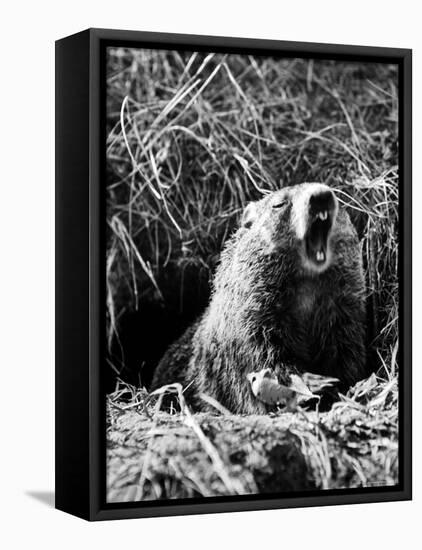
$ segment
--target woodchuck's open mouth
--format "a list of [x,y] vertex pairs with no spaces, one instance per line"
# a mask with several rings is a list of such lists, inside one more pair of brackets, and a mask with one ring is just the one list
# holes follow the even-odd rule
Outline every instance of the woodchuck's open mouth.
[[305,238],[306,248],[306,252],[309,259],[317,265],[323,265],[327,259],[327,253],[328,237],[332,224],[330,217],[326,211],[320,213],[320,216],[327,216],[324,218],[322,217],[315,220],[311,224]]
[[334,195],[330,190],[310,197],[308,219],[308,228],[305,235],[305,244],[307,256],[311,263],[319,267],[323,267],[329,260],[328,240],[334,221],[336,204]]

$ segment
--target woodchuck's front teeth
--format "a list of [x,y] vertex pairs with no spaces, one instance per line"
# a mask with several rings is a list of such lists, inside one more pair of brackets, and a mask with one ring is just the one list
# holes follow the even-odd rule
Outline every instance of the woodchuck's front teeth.
[[321,262],[325,261],[325,254],[323,250],[320,250],[316,252],[316,257],[317,261]]
[[326,211],[322,211],[318,213],[317,218],[318,216],[321,220],[325,221],[328,217],[328,212]]

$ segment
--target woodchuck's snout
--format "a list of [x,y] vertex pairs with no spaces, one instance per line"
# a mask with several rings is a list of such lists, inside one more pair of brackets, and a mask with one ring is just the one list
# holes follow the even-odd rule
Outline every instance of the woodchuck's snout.
[[360,243],[346,209],[340,205],[333,190],[321,183],[307,183],[284,188],[248,205],[243,212],[238,229],[226,243],[214,277],[210,302],[204,313],[166,353],[157,367],[152,385],[153,389],[167,383],[180,382],[186,389],[185,395],[196,410],[208,407],[200,397],[204,393],[235,413],[250,413],[265,412],[265,406],[256,400],[251,391],[246,375],[269,368],[281,383],[288,383],[290,374],[306,372],[339,378],[342,392],[364,376],[366,358],[365,339],[366,325],[364,276]]

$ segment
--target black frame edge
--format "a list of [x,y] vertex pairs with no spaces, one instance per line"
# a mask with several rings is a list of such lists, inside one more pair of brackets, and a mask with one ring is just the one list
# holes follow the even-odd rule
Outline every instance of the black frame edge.
[[89,520],[96,520],[101,507],[101,484],[103,480],[102,461],[101,453],[105,453],[104,441],[105,437],[105,417],[104,402],[100,388],[101,364],[103,356],[101,343],[103,338],[101,312],[101,300],[104,295],[104,264],[102,258],[105,253],[102,248],[101,228],[103,216],[102,203],[101,177],[102,173],[101,165],[103,158],[101,143],[105,122],[101,117],[102,104],[101,99],[101,78],[100,41],[96,39],[95,32],[90,28],[89,58],[90,62],[89,103],[90,107],[89,115],[90,135],[89,140],[90,161],[89,174],[90,186],[89,193],[90,227],[89,235],[90,245],[89,270],[90,301],[89,306],[90,354],[90,373],[91,381],[89,389],[90,397],[90,502]]
[[322,489],[317,496],[298,497],[258,499],[247,501],[227,501],[211,503],[204,503],[168,504],[157,506],[140,506],[100,509],[90,518],[95,521],[157,517],[210,514],[220,513],[258,511],[267,510],[301,508],[328,506],[367,504],[396,501],[404,501],[412,499],[406,492],[392,489],[391,491],[380,493],[352,494],[342,495],[325,495]]
[[247,49],[260,50],[266,54],[271,50],[278,51],[282,50],[286,53],[293,53],[298,56],[303,52],[308,52],[312,49],[312,57],[349,57],[354,58],[362,56],[368,57],[393,58],[399,61],[413,50],[405,48],[381,47],[324,43],[318,43],[298,41],[285,41],[281,40],[218,36],[142,31],[125,30],[98,28],[90,28],[89,31],[96,40],[142,42],[170,47],[177,47],[182,48],[186,46],[190,49],[197,47],[202,47],[218,51],[219,48],[237,50]]
[[[59,398],[59,406],[56,405],[56,435],[59,448],[56,452],[56,507],[89,520],[120,519],[162,516],[408,500],[412,498],[411,416],[411,92],[412,50],[92,29],[56,42],[57,50],[69,40],[83,42],[84,54],[79,58],[85,69],[88,66],[89,86],[85,74],[84,84],[72,82],[75,95],[85,96],[89,90],[89,99],[84,98],[83,109],[72,117],[56,102],[56,125],[69,123],[73,137],[61,135],[56,127],[56,159],[69,166],[70,174],[65,174],[56,167],[57,196],[61,183],[73,181],[69,153],[64,145],[78,136],[76,157],[83,173],[81,180],[89,182],[89,201],[87,188],[81,187],[74,196],[65,201],[57,197],[57,248],[66,241],[70,247],[75,245],[74,239],[84,236],[84,259],[70,278],[59,265],[60,256],[57,255],[57,276],[64,280],[57,290],[57,321],[63,322],[63,311],[58,311],[63,289],[77,276],[82,285],[81,296],[85,298],[82,312],[70,314],[74,317],[66,322],[75,327],[77,319],[82,317],[84,329],[79,327],[76,349],[69,350],[69,336],[65,345],[59,329],[56,342],[74,355],[84,358],[77,367],[77,373],[64,375],[62,370],[73,367],[70,357],[65,357],[57,351],[56,386]],[[101,259],[101,42],[126,41],[132,47],[155,44],[159,47],[218,48],[219,45],[233,50],[252,49],[267,56],[281,50],[300,56],[304,52],[313,57],[360,58],[364,60],[383,58],[399,64],[402,70],[403,109],[401,113],[401,145],[402,216],[404,212],[401,240],[404,259],[401,280],[405,284],[402,296],[405,314],[403,314],[403,376],[402,378],[405,400],[401,400],[403,425],[406,426],[401,458],[405,474],[400,487],[382,492],[363,491],[349,494],[324,494],[323,490],[318,495],[223,502],[147,504],[139,503],[139,506],[103,507],[101,466],[103,416],[100,410],[102,400],[99,392],[100,362],[101,362],[100,320]],[[73,482],[59,479],[72,462],[69,457],[63,462],[63,449],[78,445],[84,448],[78,454],[84,470],[76,487]],[[58,218],[65,203],[84,228],[60,240],[60,231],[66,227]],[[66,392],[77,395],[81,411],[64,420],[60,416],[60,401]],[[70,437],[66,445],[59,426]],[[77,377],[84,386],[78,387],[75,381]],[[89,342],[84,339],[89,327]],[[71,490],[65,495],[65,486]],[[86,359],[89,353],[89,368]]]
[[55,428],[55,508],[86,519],[89,519],[89,394],[89,358],[87,352],[89,342],[88,323],[88,306],[89,302],[88,273],[89,250],[88,243],[89,230],[88,189],[89,150],[88,146],[89,130],[88,123],[89,109],[88,96],[90,71],[88,53],[90,32],[85,31],[56,42],[56,82],[55,170],[56,188],[56,301]]
[[404,434],[401,457],[404,472],[403,481],[403,493],[408,501],[412,499],[412,383],[412,50],[406,50],[403,54],[401,65],[402,105],[400,125],[400,135],[402,142],[400,146],[401,194],[402,208],[400,213],[402,217],[401,224],[402,233],[400,243],[402,257],[402,270],[400,274],[401,298],[400,308],[401,326],[400,341],[402,363],[401,368],[401,377],[402,389],[399,413],[402,419],[401,426],[406,430]]

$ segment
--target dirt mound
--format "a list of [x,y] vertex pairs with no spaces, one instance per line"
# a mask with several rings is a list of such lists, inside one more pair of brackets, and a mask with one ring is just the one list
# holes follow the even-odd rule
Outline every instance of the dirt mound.
[[267,416],[240,416],[205,413],[193,415],[184,405],[181,412],[170,414],[152,408],[146,401],[146,393],[138,391],[128,401],[125,389],[121,389],[108,397],[107,462],[107,502],[114,502],[264,493],[281,493],[295,491],[393,485],[398,484],[398,417],[396,380],[381,382],[374,375],[357,385],[327,413],[298,411]]

